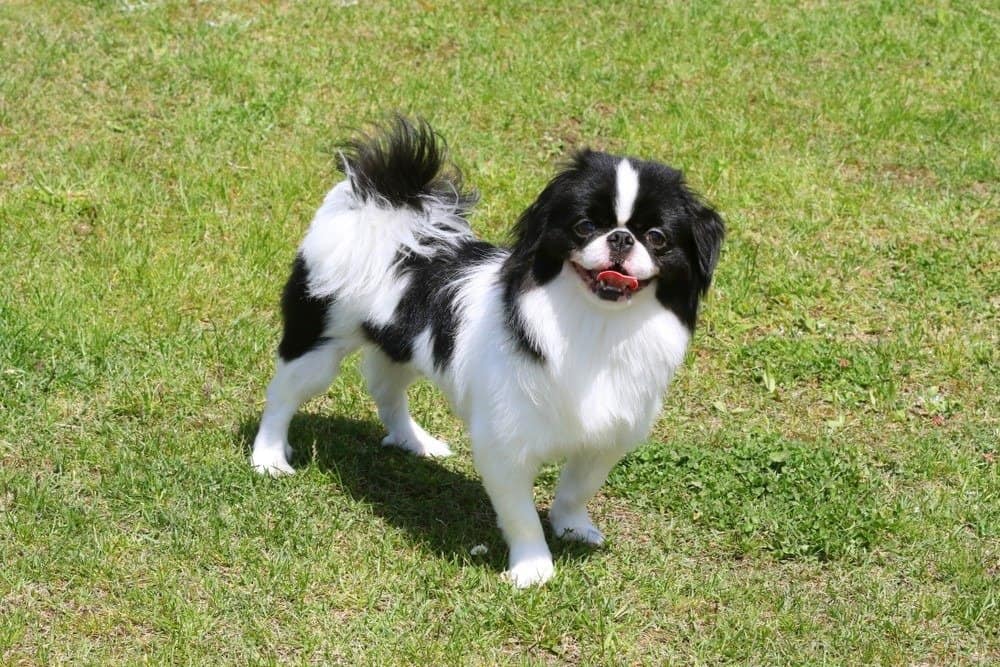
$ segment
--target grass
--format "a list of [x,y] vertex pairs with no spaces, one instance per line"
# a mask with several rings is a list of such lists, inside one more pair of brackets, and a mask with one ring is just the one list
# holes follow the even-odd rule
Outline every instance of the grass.
[[[0,4],[0,534],[0,661],[9,664],[204,663],[483,664],[988,664],[1000,661],[1000,218],[997,207],[1000,45],[996,7],[989,2],[605,3],[583,11],[568,3],[108,1],[15,2]],[[596,551],[555,543],[558,575],[545,589],[516,592],[500,580],[504,548],[468,455],[467,437],[433,387],[416,385],[411,396],[421,422],[460,452],[441,464],[378,449],[381,430],[352,361],[327,395],[308,405],[292,425],[299,475],[279,482],[251,475],[246,459],[278,335],[277,296],[304,226],[334,178],[335,145],[347,130],[394,108],[424,115],[450,140],[456,159],[484,196],[474,227],[496,242],[570,148],[584,144],[663,159],[681,167],[726,216],[731,229],[701,327],[651,440],[617,469],[592,509],[610,544]],[[556,472],[550,468],[538,482],[539,505],[549,503]]]

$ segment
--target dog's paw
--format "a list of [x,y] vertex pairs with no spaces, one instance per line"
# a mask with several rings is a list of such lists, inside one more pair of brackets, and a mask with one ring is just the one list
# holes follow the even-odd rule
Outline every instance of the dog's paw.
[[509,569],[504,573],[504,577],[517,588],[522,589],[543,584],[549,580],[554,574],[554,565],[550,556],[545,555],[522,559],[516,563],[512,563]]
[[264,449],[254,451],[251,457],[251,464],[255,472],[273,477],[279,477],[294,474],[295,471],[288,462],[285,450]]
[[602,533],[591,521],[585,512],[577,514],[563,515],[550,510],[549,521],[556,536],[562,539],[580,542],[594,546],[601,546],[604,542],[604,537]]
[[447,444],[425,433],[416,433],[410,437],[402,437],[391,433],[381,441],[382,446],[390,446],[405,450],[422,457],[441,458],[450,456],[454,454]]

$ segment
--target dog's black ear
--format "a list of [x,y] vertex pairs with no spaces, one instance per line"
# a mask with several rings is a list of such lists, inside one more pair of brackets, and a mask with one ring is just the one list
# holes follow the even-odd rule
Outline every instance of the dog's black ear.
[[558,211],[566,209],[566,199],[570,191],[570,186],[578,177],[579,172],[591,151],[584,150],[574,155],[564,169],[552,179],[534,201],[521,214],[512,231],[512,256],[517,264],[528,267],[538,284],[544,284],[555,278],[559,273],[569,249],[569,239],[559,224],[553,224],[553,216],[558,216]]
[[583,148],[570,156],[561,169],[548,183],[532,204],[521,214],[512,231],[515,251],[526,245],[530,246],[539,242],[549,221],[558,193],[566,194],[570,183],[578,179],[579,175],[587,166],[594,152],[587,148]]
[[522,248],[534,251],[542,237],[554,209],[559,194],[569,194],[571,182],[579,180],[580,174],[590,166],[597,153],[585,147],[571,154],[559,172],[552,178],[533,203],[521,214],[512,231],[515,252]]
[[561,270],[562,261],[558,256],[558,251],[552,247],[554,240],[548,229],[553,207],[554,190],[551,183],[521,215],[514,229],[515,241],[512,251],[526,266],[530,266],[531,273],[538,284],[544,284],[555,278]]
[[552,196],[550,189],[546,188],[520,215],[512,230],[514,253],[527,255],[532,254],[536,248],[546,224],[550,210],[550,203]]
[[713,209],[699,202],[695,210],[695,221],[692,228],[692,235],[697,253],[698,269],[701,279],[701,290],[704,295],[711,282],[712,276],[718,261],[722,243],[725,235],[725,225],[720,215]]

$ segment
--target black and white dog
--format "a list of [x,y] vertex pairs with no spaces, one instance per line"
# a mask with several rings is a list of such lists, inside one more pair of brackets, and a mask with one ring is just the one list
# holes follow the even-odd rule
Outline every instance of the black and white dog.
[[375,134],[354,139],[342,156],[346,178],[328,193],[302,242],[283,296],[284,335],[251,460],[255,470],[272,475],[292,473],[287,432],[291,418],[304,401],[327,390],[345,356],[362,347],[364,375],[388,434],[382,442],[425,456],[448,456],[449,447],[426,432],[409,414],[406,389],[420,373],[437,383],[469,429],[473,457],[510,550],[508,577],[518,588],[543,583],[554,574],[553,564],[533,498],[533,482],[543,461],[566,460],[548,517],[556,535],[597,545],[604,540],[585,508],[616,462],[648,436],[671,378],[681,364],[720,251],[725,229],[720,216],[687,188],[680,172],[659,163],[582,150],[546,187],[515,224],[513,247],[503,249],[475,239],[467,217],[477,197],[462,188],[458,172],[447,166],[437,137],[427,125],[398,118]]

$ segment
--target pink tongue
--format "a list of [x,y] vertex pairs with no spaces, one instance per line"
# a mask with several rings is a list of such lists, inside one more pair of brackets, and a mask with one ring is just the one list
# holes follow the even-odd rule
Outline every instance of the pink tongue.
[[613,270],[607,270],[597,274],[597,280],[602,281],[619,289],[634,290],[638,288],[638,279],[632,276],[625,275]]

